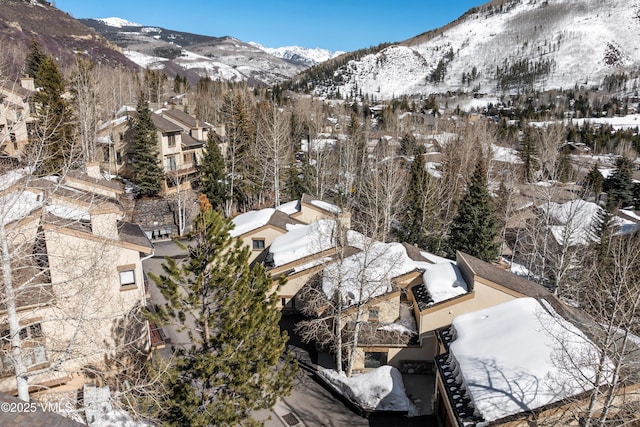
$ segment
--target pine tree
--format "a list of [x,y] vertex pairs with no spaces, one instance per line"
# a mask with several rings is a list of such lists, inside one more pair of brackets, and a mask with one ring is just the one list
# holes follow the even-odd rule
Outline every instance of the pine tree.
[[138,100],[137,107],[137,115],[133,122],[132,128],[135,150],[133,154],[134,176],[134,181],[139,189],[139,196],[155,196],[161,191],[164,178],[164,174],[159,164],[159,151],[156,138],[156,129],[151,117],[151,112],[147,103],[144,98],[144,94],[141,93]]
[[169,393],[161,403],[159,418],[168,425],[208,426],[213,425],[249,425],[256,422],[251,419],[251,411],[273,407],[277,398],[289,392],[296,369],[295,363],[287,356],[281,359],[288,337],[279,328],[280,313],[276,307],[277,293],[270,293],[273,284],[261,265],[250,268],[248,262],[249,250],[241,241],[230,237],[231,222],[212,209],[205,196],[200,195],[200,213],[194,222],[190,245],[182,247],[189,252],[187,259],[180,263],[168,258],[161,276],[151,276],[167,301],[166,305],[156,308],[156,314],[151,317],[164,322],[173,322],[183,329],[188,330],[192,345],[187,348],[177,350],[165,381],[165,386]]
[[424,156],[420,152],[412,163],[410,181],[406,196],[407,206],[403,223],[403,237],[406,242],[432,251],[437,252],[438,245],[435,238],[431,237],[436,226],[438,215],[435,205],[435,190],[432,185],[430,176],[427,170]]
[[608,201],[607,203],[619,208],[623,208],[633,206],[634,200],[634,184],[632,179],[633,165],[631,161],[625,157],[621,157],[616,160],[616,166],[615,170],[605,181],[605,191],[607,191],[608,197]]
[[66,168],[77,166],[77,162],[81,153],[75,142],[75,129],[72,112],[68,103],[62,96],[65,92],[65,86],[62,76],[52,56],[45,56],[40,62],[35,79],[35,84],[39,89],[33,97],[38,106],[37,113],[37,130],[39,138],[31,142],[29,149],[30,154],[37,165],[38,172],[44,174],[62,174]]
[[29,51],[26,57],[25,62],[25,73],[26,75],[35,79],[38,71],[42,62],[46,56],[42,50],[38,42],[33,38],[30,43]]
[[584,182],[584,189],[589,192],[593,192],[597,202],[600,193],[603,191],[604,183],[604,178],[600,172],[598,168],[598,164],[596,162],[586,176]]
[[493,261],[499,254],[499,243],[497,239],[499,231],[491,197],[487,188],[486,167],[481,157],[477,164],[466,194],[462,198],[458,208],[458,212],[451,226],[449,241],[449,255],[454,258],[456,249],[487,261]]
[[218,145],[218,139],[213,132],[210,132],[206,144],[205,153],[200,166],[200,174],[201,192],[206,195],[208,199],[215,209],[219,209],[223,207],[227,190],[226,185],[226,176],[224,160]]
[[523,171],[525,182],[534,182],[534,172],[538,165],[536,158],[536,144],[534,136],[534,131],[530,126],[526,125],[520,151],[519,154],[523,162]]

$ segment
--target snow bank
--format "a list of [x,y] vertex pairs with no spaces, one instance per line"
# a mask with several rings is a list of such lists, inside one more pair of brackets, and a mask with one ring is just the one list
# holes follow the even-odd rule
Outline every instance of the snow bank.
[[594,364],[598,359],[599,351],[575,326],[557,315],[548,313],[534,298],[520,298],[496,306],[456,317],[452,324],[458,337],[450,346],[451,364],[456,366],[477,411],[489,422],[514,414],[544,406],[591,389],[595,377]]
[[493,155],[492,160],[508,163],[519,164],[523,163],[518,154],[517,150],[507,147],[493,145],[491,146]]
[[390,411],[400,411],[415,412],[412,404],[405,392],[401,373],[396,368],[386,365],[368,372],[350,377],[332,370],[320,370],[319,374],[328,381],[344,395],[367,410]]

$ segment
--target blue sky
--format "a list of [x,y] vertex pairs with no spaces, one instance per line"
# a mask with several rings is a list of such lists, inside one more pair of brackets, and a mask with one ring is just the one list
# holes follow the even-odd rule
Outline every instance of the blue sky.
[[214,36],[232,36],[246,42],[255,41],[267,47],[278,47],[290,45],[348,51],[376,45],[383,42],[397,42],[441,26],[457,18],[468,9],[486,2],[481,0],[330,0],[270,0],[170,0],[55,0],[55,6],[77,18],[95,18],[118,17],[149,26],[154,25],[174,30]]

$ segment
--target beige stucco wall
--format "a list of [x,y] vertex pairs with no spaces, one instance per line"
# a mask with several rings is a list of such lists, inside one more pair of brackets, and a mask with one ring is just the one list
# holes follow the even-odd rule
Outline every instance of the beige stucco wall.
[[286,233],[283,230],[268,226],[265,226],[260,228],[244,234],[240,236],[240,237],[243,242],[243,244],[247,246],[251,252],[249,260],[250,264],[257,257],[261,254],[263,250],[253,250],[253,245],[252,243],[254,239],[264,239],[265,243],[265,248],[268,248],[272,243],[274,239]]
[[500,304],[514,299],[516,297],[476,281],[475,284],[475,290],[471,298],[461,299],[451,305],[443,303],[441,308],[429,309],[420,316],[419,327],[421,333],[435,330],[450,325],[453,319],[458,315],[475,311]]
[[335,216],[310,206],[306,204],[301,204],[301,210],[291,216],[306,224],[310,224],[319,220],[327,218],[333,219]]
[[[144,284],[142,267],[138,251],[121,247],[112,243],[107,239],[90,240],[64,234],[54,229],[45,231],[50,268],[51,280],[56,300],[54,308],[55,329],[48,331],[47,342],[52,344],[69,342],[73,338],[75,342],[71,360],[64,363],[67,369],[73,370],[92,360],[101,361],[106,353],[113,354],[115,350],[113,330],[116,324],[138,304],[144,304]],[[135,271],[135,286],[121,287],[118,267],[128,266]]]

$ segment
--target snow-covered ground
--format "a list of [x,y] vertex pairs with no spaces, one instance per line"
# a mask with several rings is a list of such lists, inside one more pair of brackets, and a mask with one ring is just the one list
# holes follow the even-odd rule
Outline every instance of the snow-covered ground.
[[386,365],[368,372],[348,377],[333,370],[322,370],[318,373],[328,381],[341,393],[366,410],[391,411],[406,411],[410,415],[415,415],[417,411],[405,392],[402,376],[396,368]]

